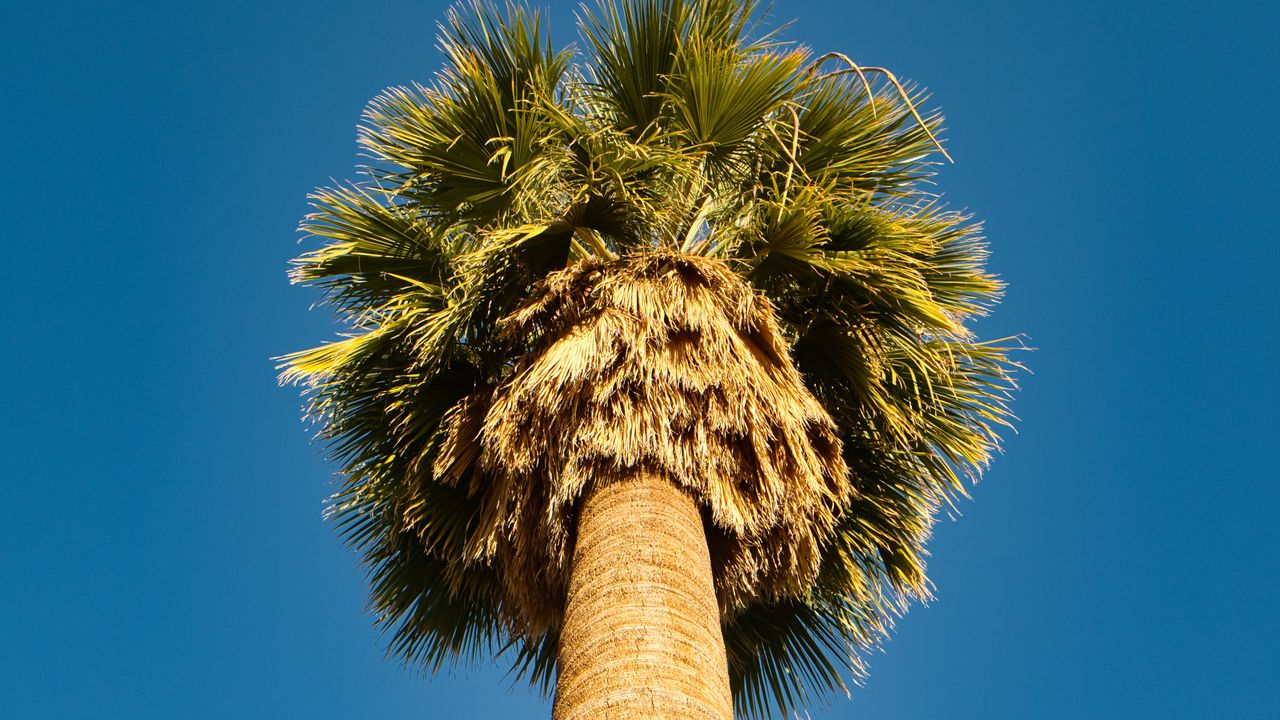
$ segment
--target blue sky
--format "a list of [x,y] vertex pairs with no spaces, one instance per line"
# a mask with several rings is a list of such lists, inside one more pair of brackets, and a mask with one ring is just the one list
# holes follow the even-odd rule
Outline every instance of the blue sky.
[[[358,112],[385,85],[429,80],[438,63],[432,40],[442,2],[41,3],[8,7],[0,32],[0,134],[6,141],[0,187],[0,235],[8,259],[0,305],[15,311],[0,360],[8,384],[0,411],[4,521],[0,523],[0,700],[5,718],[154,718],[549,717],[549,707],[486,664],[425,680],[383,660],[355,562],[320,518],[330,473],[300,422],[297,392],[276,387],[270,357],[330,338],[335,328],[284,275],[309,189],[353,173]],[[939,524],[931,567],[939,599],[910,613],[872,664],[868,683],[813,718],[1280,718],[1280,535],[1277,530],[1277,245],[1277,4],[1248,2],[908,3],[779,2],[772,16],[797,19],[788,36],[821,51],[839,50],[929,86],[948,118],[948,146],[957,161],[938,177],[947,198],[984,218],[1008,299],[980,329],[990,337],[1023,331],[1036,348],[1015,407],[1022,423],[958,520]],[[557,39],[573,39],[571,4],[550,13]]]

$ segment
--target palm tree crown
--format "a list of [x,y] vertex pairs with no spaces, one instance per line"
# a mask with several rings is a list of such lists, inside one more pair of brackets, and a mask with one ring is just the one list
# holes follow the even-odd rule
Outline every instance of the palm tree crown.
[[627,467],[661,468],[694,494],[703,510],[737,711],[746,717],[796,709],[862,671],[861,653],[875,645],[911,600],[928,597],[924,545],[939,507],[954,501],[994,451],[1011,383],[1007,346],[977,341],[965,325],[997,300],[1001,284],[984,270],[985,250],[978,225],[924,190],[942,118],[916,112],[924,97],[880,68],[860,68],[839,54],[819,56],[758,31],[754,1],[618,0],[580,14],[584,52],[553,51],[537,12],[476,4],[450,12],[439,36],[445,64],[431,87],[391,88],[368,106],[359,141],[375,161],[358,184],[320,189],[302,229],[326,243],[296,260],[294,280],[321,288],[351,332],[337,341],[285,357],[283,379],[305,383],[313,417],[343,476],[329,513],[369,568],[373,610],[396,658],[435,670],[448,658],[507,653],[518,671],[545,688],[553,672],[578,503],[586,486]]

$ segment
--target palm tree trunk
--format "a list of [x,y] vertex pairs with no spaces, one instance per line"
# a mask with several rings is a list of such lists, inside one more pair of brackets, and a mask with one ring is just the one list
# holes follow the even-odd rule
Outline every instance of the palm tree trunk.
[[637,470],[627,477],[592,489],[584,501],[578,523],[564,624],[558,650],[558,674],[552,720],[732,720],[732,707],[724,645],[707,544],[700,514],[693,498],[662,475]]

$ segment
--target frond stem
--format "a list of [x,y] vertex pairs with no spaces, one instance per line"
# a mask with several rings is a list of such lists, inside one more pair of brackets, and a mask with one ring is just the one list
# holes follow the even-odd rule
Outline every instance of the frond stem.
[[[805,75],[804,83],[808,83],[814,76],[822,64],[831,59],[840,59],[849,65],[851,70],[859,76],[865,89],[872,113],[873,118],[877,118],[877,112],[874,102],[874,94],[868,79],[862,68],[848,56],[839,52],[829,52],[815,60],[809,67]],[[822,77],[831,77],[832,75]]]
[[708,239],[699,242],[695,242],[699,231],[704,224],[710,212],[712,203],[712,196],[711,192],[705,192],[702,196],[698,211],[685,234],[681,247],[681,251],[686,253],[695,254],[701,251],[707,243]]
[[[575,237],[581,238],[586,247],[584,250],[588,248],[604,260],[613,260],[617,258],[616,254],[612,252],[599,234],[594,229],[582,227],[576,227],[574,233]],[[583,247],[580,243],[578,247]]]
[[[799,145],[801,131],[799,114],[793,104],[787,102],[786,107],[791,112],[793,121],[793,137],[788,152],[789,162],[783,190],[780,201],[785,205],[793,179],[794,171],[798,164]],[[781,146],[785,144],[782,139],[770,125],[769,129]]]
[[843,53],[833,52],[821,57],[811,64],[805,78],[805,82],[812,80],[821,64],[830,59],[839,59],[848,64],[850,68],[835,71],[819,76],[823,80],[853,73],[859,76],[868,94],[868,99],[874,118],[876,114],[874,98],[866,74],[875,73],[882,75],[892,84],[918,124],[935,146],[948,161],[954,163],[954,159],[949,154],[921,116],[906,90],[896,76],[886,68],[874,66],[860,66]]
[[576,233],[570,237],[570,256],[575,260],[585,260],[591,256],[591,252],[579,241]]

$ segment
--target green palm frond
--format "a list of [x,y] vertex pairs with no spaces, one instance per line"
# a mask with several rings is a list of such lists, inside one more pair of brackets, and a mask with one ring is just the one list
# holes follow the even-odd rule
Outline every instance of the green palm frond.
[[723,617],[738,714],[746,718],[788,715],[846,687],[863,672],[862,655],[877,645],[911,602],[929,597],[925,546],[938,510],[959,501],[998,448],[998,434],[1008,424],[1015,341],[982,342],[969,327],[1000,298],[1001,282],[985,270],[986,251],[980,225],[923,189],[933,170],[942,116],[921,109],[928,95],[876,68],[858,68],[837,54],[818,57],[758,31],[758,3],[727,0],[604,0],[580,13],[581,53],[553,49],[540,14],[511,3],[500,9],[478,1],[451,10],[439,30],[444,66],[430,85],[389,89],[370,103],[360,127],[360,143],[374,160],[362,183],[316,190],[302,230],[320,245],[295,260],[292,280],[317,288],[347,327],[341,339],[282,358],[282,380],[305,385],[311,417],[342,477],[329,516],[369,570],[371,610],[393,657],[430,670],[453,658],[507,657],[517,675],[546,690],[553,676],[558,627],[525,625],[506,592],[502,568],[476,546],[488,519],[477,418],[541,339],[502,322],[527,308],[548,275],[659,252],[708,256],[729,266],[767,300],[804,386],[833,420],[853,493],[833,525],[814,583],[804,592],[764,597]]
[[331,304],[346,312],[357,315],[397,299],[400,294],[414,288],[439,295],[448,282],[449,260],[452,250],[436,228],[422,220],[415,212],[375,189],[356,187],[318,189],[312,196],[314,211],[303,221],[302,230],[314,237],[326,238],[331,243],[303,255],[294,262],[293,280],[322,288],[328,292]]
[[751,169],[753,158],[743,155],[752,148],[752,140],[762,140],[761,119],[777,114],[794,93],[799,71],[805,59],[804,53],[799,51],[756,53],[745,53],[741,48],[711,43],[695,35],[685,42],[677,55],[678,61],[661,97],[668,103],[673,127],[689,147],[706,153],[709,163],[718,169],[737,169],[720,167],[737,160],[743,170]]
[[[811,707],[833,691],[848,693],[847,676],[862,669],[861,659],[851,652],[851,633],[843,628],[838,618],[824,612],[818,603],[791,602],[755,606],[725,628],[725,642],[731,670],[730,678],[738,714],[745,717],[768,717],[776,710],[778,717],[785,717],[795,708]],[[857,641],[864,642],[869,639],[858,637]]]
[[522,208],[523,202],[538,206],[537,192],[520,192],[529,185],[539,188],[547,169],[541,161],[544,144],[550,141],[547,128],[537,113],[525,112],[537,97],[554,96],[569,67],[569,52],[552,52],[538,13],[513,5],[499,16],[477,1],[467,9],[452,9],[441,27],[440,47],[447,60],[435,87],[392,88],[371,103],[361,129],[361,143],[376,158],[399,168],[386,177],[401,184],[397,191],[428,211],[448,217],[460,216],[482,224]]
[[815,78],[803,83],[798,94],[800,143],[796,159],[805,176],[817,182],[829,182],[870,193],[892,193],[902,190],[912,195],[913,184],[929,176],[929,157],[936,148],[930,134],[940,131],[941,117],[935,114],[925,116],[925,126],[916,122],[910,108],[924,104],[928,97],[920,90],[904,97],[882,83],[863,85],[853,76]]
[[648,136],[656,123],[664,117],[661,93],[665,88],[666,79],[672,74],[681,36],[692,12],[691,6],[679,0],[658,0],[654,2],[601,3],[597,8],[582,7],[580,24],[593,56],[588,68],[593,71],[586,89],[588,95],[617,129],[639,139]]

